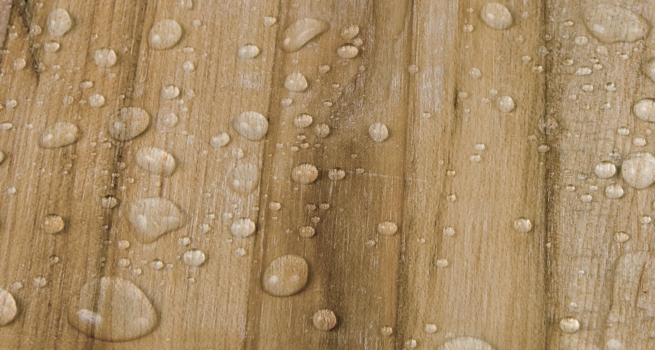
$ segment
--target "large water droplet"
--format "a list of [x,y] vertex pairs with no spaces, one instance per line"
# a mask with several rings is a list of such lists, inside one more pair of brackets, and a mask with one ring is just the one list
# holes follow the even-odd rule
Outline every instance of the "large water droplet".
[[479,339],[471,337],[461,337],[446,341],[445,343],[438,347],[438,350],[493,350],[491,345]]
[[235,130],[243,137],[252,141],[260,141],[266,134],[268,130],[268,121],[262,114],[252,111],[242,113],[233,119],[233,124],[232,124]]
[[144,109],[137,107],[123,107],[109,119],[109,134],[115,139],[121,141],[128,141],[135,138],[147,130],[150,124],[151,117]]
[[578,331],[580,327],[579,321],[577,319],[570,317],[569,317],[561,319],[559,324],[561,331],[565,333],[574,333]]
[[50,234],[56,234],[62,232],[65,227],[65,223],[62,217],[58,215],[54,214],[50,214],[45,217],[43,224],[43,228],[45,233]]
[[117,56],[113,49],[104,48],[94,51],[94,61],[98,67],[103,68],[108,68],[112,67],[116,64],[117,60]]
[[332,310],[327,309],[323,309],[315,312],[312,317],[312,321],[315,328],[321,331],[329,331],[333,329],[337,324],[337,318],[335,314]]
[[135,237],[140,241],[144,243],[152,243],[165,233],[179,228],[182,224],[182,214],[176,204],[164,198],[147,198],[131,202],[129,208],[129,219],[135,230]]
[[203,264],[206,258],[205,253],[200,250],[194,249],[190,249],[192,250],[189,250],[184,253],[182,258],[184,263],[192,267],[197,267]]
[[264,272],[262,285],[264,290],[269,294],[275,296],[289,296],[299,292],[306,286],[308,275],[308,266],[306,260],[300,256],[290,255],[285,255],[273,260]]
[[13,296],[8,292],[0,287],[0,327],[5,326],[12,322],[17,314],[18,310],[16,302]]
[[71,29],[72,25],[72,20],[69,14],[66,10],[62,9],[54,9],[49,15],[47,21],[47,26],[49,34],[53,36],[59,37],[65,34]]
[[87,336],[106,341],[127,341],[143,337],[153,331],[158,322],[158,316],[151,302],[141,289],[128,280],[117,277],[102,277],[98,280],[93,280],[82,287],[79,295],[75,297],[69,308],[68,317],[69,323]]
[[259,184],[260,173],[258,168],[256,165],[248,163],[243,163],[235,166],[230,172],[228,178],[228,182],[231,188],[236,192],[242,194],[247,194],[253,191]]
[[642,39],[648,34],[650,27],[649,23],[645,19],[631,11],[619,6],[606,4],[600,4],[591,7],[586,10],[584,14],[584,23],[587,28],[596,38],[605,43],[624,42],[631,42]]
[[634,104],[633,108],[633,112],[636,117],[641,120],[649,122],[655,122],[655,99],[645,98]]
[[292,171],[291,176],[294,181],[304,185],[312,183],[318,178],[318,172],[317,168],[313,165],[308,163],[304,163],[295,167]]
[[384,124],[380,123],[375,123],[370,125],[369,130],[369,134],[373,141],[378,142],[382,142],[386,140],[388,138],[389,134],[388,128]]
[[284,85],[286,89],[292,92],[303,92],[307,89],[308,85],[307,78],[306,80],[305,76],[298,72],[295,72],[288,75],[285,80]]
[[153,147],[143,147],[137,151],[135,158],[136,162],[139,166],[153,174],[163,176],[170,176],[175,170],[177,165],[174,156],[164,150]]
[[329,23],[325,21],[311,18],[303,18],[293,23],[284,31],[282,47],[286,52],[295,52],[299,50],[308,42],[329,29]]
[[63,122],[59,122],[47,127],[43,132],[39,141],[39,146],[43,148],[50,149],[68,146],[78,141],[80,135],[79,128],[75,124]]
[[165,19],[154,24],[149,33],[149,44],[153,49],[162,50],[169,49],[176,45],[180,41],[182,34],[182,29],[180,25],[177,21],[169,19]]
[[511,26],[513,19],[511,14],[509,10],[504,5],[495,2],[491,2],[483,6],[480,12],[480,15],[482,19],[488,26],[492,28],[501,30],[506,29]]
[[655,182],[655,157],[649,153],[631,153],[628,157],[622,164],[621,170],[621,174],[626,183],[635,188],[639,189],[643,189]]

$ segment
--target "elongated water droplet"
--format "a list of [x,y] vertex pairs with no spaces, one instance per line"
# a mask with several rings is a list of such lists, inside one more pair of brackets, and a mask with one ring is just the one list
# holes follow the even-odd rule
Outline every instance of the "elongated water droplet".
[[63,122],[59,122],[47,127],[43,132],[39,141],[39,146],[43,148],[50,149],[68,146],[78,141],[80,135],[79,128],[75,124]]
[[184,263],[192,267],[197,267],[203,264],[206,258],[205,253],[200,250],[194,249],[193,249],[186,251],[183,255],[183,259]]
[[631,153],[621,166],[621,174],[626,183],[635,188],[639,189],[643,189],[655,182],[655,157],[649,153]]
[[578,331],[580,327],[579,321],[576,319],[571,317],[567,317],[562,319],[559,324],[561,331],[565,333],[574,333]]
[[483,6],[480,12],[480,16],[487,25],[492,28],[501,30],[506,29],[511,26],[513,20],[512,15],[508,9],[504,5],[495,2],[491,2]]
[[71,18],[69,14],[66,10],[62,9],[54,9],[49,15],[47,21],[47,25],[48,31],[50,35],[58,37],[62,36],[68,32],[71,28],[73,23]]
[[141,289],[128,280],[117,277],[102,277],[85,284],[81,289],[80,294],[75,296],[69,308],[68,315],[68,320],[71,325],[89,337],[106,341],[125,341],[140,338],[152,332],[158,323],[158,316],[151,302]]
[[264,138],[268,130],[268,121],[262,114],[252,111],[244,112],[234,118],[232,125],[237,132],[243,137],[252,141],[259,141]]
[[247,194],[253,191],[259,184],[260,174],[259,169],[256,165],[248,163],[243,163],[235,166],[230,172],[228,176],[228,182],[231,188],[236,192],[242,194]]
[[48,42],[43,45],[43,47],[45,52],[48,53],[52,53],[57,52],[60,48],[60,44],[56,42]]
[[376,142],[381,142],[385,141],[388,137],[389,135],[389,131],[385,124],[379,123],[375,123],[370,125],[369,130],[369,134],[372,140]]
[[0,327],[5,326],[12,322],[17,314],[18,310],[16,302],[13,296],[7,291],[1,288],[0,289]]
[[133,225],[135,237],[140,241],[144,243],[151,243],[167,232],[172,231],[178,228],[182,225],[182,214],[176,204],[164,198],[147,198],[132,202],[129,206],[129,222]]
[[650,27],[649,23],[645,19],[631,11],[619,6],[606,4],[599,4],[599,5],[589,7],[584,14],[584,23],[587,28],[596,38],[605,43],[624,42],[633,42],[642,39],[648,34]]
[[137,151],[135,158],[138,165],[152,174],[163,176],[170,176],[175,170],[177,165],[174,157],[166,151],[155,147],[143,147]]
[[353,45],[348,44],[344,45],[343,45],[337,49],[337,55],[341,58],[347,59],[351,59],[355,57],[359,54],[359,48]]
[[290,25],[284,32],[282,46],[283,49],[288,52],[295,52],[299,50],[308,42],[329,29],[329,23],[325,21],[311,18],[303,18]]
[[123,107],[109,119],[109,134],[115,139],[123,142],[132,140],[147,130],[150,124],[151,117],[144,109],[137,107]]
[[235,220],[230,227],[230,230],[234,236],[243,238],[247,237],[251,235],[255,232],[256,228],[256,224],[249,218],[244,217],[239,219]]
[[104,48],[94,51],[94,61],[98,67],[103,68],[108,68],[112,67],[116,64],[117,60],[117,56],[113,49]]
[[382,235],[389,236],[393,235],[398,231],[398,227],[396,223],[390,221],[386,221],[384,222],[380,222],[377,226],[377,232]]
[[630,238],[630,235],[625,232],[617,232],[614,237],[614,240],[618,243],[623,243],[627,242]]
[[62,231],[65,227],[65,223],[62,217],[58,215],[54,214],[50,214],[45,217],[43,224],[43,228],[45,233],[50,234],[56,234]]
[[312,321],[315,328],[321,331],[329,331],[333,329],[337,324],[337,318],[333,311],[327,309],[323,309],[315,312],[312,317]]
[[162,50],[169,49],[176,45],[180,40],[182,36],[182,28],[177,21],[169,19],[165,19],[154,24],[149,33],[149,43],[151,48],[158,50]]
[[300,256],[292,255],[285,255],[273,260],[264,272],[262,284],[264,290],[269,294],[275,296],[289,296],[299,292],[306,286],[308,275],[308,266],[306,260]]
[[633,108],[633,112],[636,117],[641,120],[648,122],[655,122],[655,100],[650,98],[644,98],[634,104]]
[[308,83],[304,75],[298,72],[295,72],[288,75],[285,80],[284,85],[286,89],[292,92],[303,92],[308,88]]
[[493,350],[492,346],[480,339],[471,337],[461,337],[446,341],[445,343],[438,347],[438,350]]
[[260,51],[259,47],[255,45],[249,44],[250,45],[245,45],[239,48],[238,53],[238,57],[242,59],[251,59],[256,57],[259,55]]
[[291,176],[294,181],[304,185],[312,183],[317,179],[319,174],[317,168],[313,165],[308,163],[304,163],[297,166],[292,170]]

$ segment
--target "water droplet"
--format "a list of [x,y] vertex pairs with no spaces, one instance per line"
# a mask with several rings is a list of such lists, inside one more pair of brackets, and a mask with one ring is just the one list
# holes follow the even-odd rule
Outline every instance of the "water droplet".
[[60,44],[57,42],[48,42],[44,44],[43,47],[46,53],[52,53],[57,52],[60,48]]
[[545,144],[542,144],[537,147],[537,152],[541,153],[545,153],[549,151],[551,147]]
[[417,341],[414,339],[410,339],[404,342],[404,349],[415,349],[418,345]]
[[109,132],[112,137],[119,141],[129,141],[140,135],[147,130],[150,124],[150,115],[144,109],[137,107],[123,107],[109,119]]
[[43,228],[45,233],[50,234],[56,234],[62,232],[65,227],[65,223],[63,219],[58,215],[54,214],[50,214],[45,217],[43,224]]
[[213,148],[218,149],[228,144],[230,140],[230,136],[226,133],[222,132],[215,136],[210,139],[210,144]]
[[592,74],[592,69],[588,67],[581,67],[576,70],[575,75],[582,76],[586,76]]
[[7,99],[5,103],[5,107],[10,110],[11,109],[15,108],[17,105],[17,101],[14,99]]
[[482,8],[480,12],[480,16],[482,19],[489,27],[500,30],[506,29],[511,26],[513,19],[511,14],[509,10],[503,5],[499,3],[494,2],[488,3],[484,6]]
[[177,21],[169,19],[165,19],[154,24],[149,33],[149,43],[151,48],[158,50],[162,50],[169,49],[176,45],[180,40],[182,36],[182,28]]
[[71,18],[69,14],[66,10],[62,9],[54,9],[49,15],[47,21],[47,25],[48,31],[50,35],[58,37],[62,36],[68,32],[71,28],[73,23]]
[[639,189],[643,189],[655,182],[655,157],[649,153],[631,153],[621,166],[621,174],[626,183],[632,187]]
[[443,235],[447,237],[451,237],[455,235],[455,231],[453,227],[445,227],[443,230]]
[[331,169],[328,173],[328,177],[330,180],[337,181],[342,180],[346,175],[345,171],[339,168],[333,168],[335,169]]
[[469,156],[469,160],[473,163],[479,163],[482,159],[480,155],[476,154]]
[[249,44],[243,46],[239,48],[238,53],[238,57],[242,59],[250,59],[254,58],[258,56],[260,52],[260,48],[255,45]]
[[184,263],[192,267],[197,267],[203,264],[206,258],[205,253],[200,250],[194,249],[190,249],[192,250],[189,250],[184,253],[182,258]]
[[642,65],[642,72],[649,78],[654,81],[655,81],[655,58],[652,58]]
[[264,25],[265,27],[269,27],[273,25],[277,22],[277,19],[275,17],[265,16],[264,19]]
[[170,100],[177,98],[179,96],[180,92],[179,88],[173,85],[169,85],[164,87],[163,87],[161,91],[161,96],[163,99]]
[[273,211],[279,211],[281,208],[281,204],[278,202],[277,202],[274,201],[269,203],[269,209]]
[[634,138],[632,142],[634,146],[642,147],[646,145],[646,140],[644,138],[636,137],[638,138]]
[[503,96],[499,98],[497,103],[498,105],[499,110],[504,113],[508,113],[515,109],[515,105],[514,100],[509,96]]
[[646,216],[642,216],[639,220],[640,224],[641,224],[645,225],[651,223],[652,219],[650,216],[644,215]]
[[319,174],[317,168],[313,165],[308,163],[304,163],[297,166],[292,170],[291,177],[294,181],[304,185],[312,183],[317,179]]
[[607,161],[603,161],[596,166],[594,171],[598,178],[604,179],[609,178],[615,175],[617,171],[616,165],[612,163]]
[[33,279],[33,285],[37,288],[41,288],[46,286],[47,284],[47,280],[45,277],[41,276],[38,276]]
[[331,69],[331,67],[329,65],[325,64],[318,66],[318,71],[320,74],[324,74],[328,73]]
[[471,33],[474,29],[473,25],[471,24],[464,24],[462,27],[462,31],[466,33]]
[[25,68],[25,67],[27,63],[25,59],[23,58],[19,58],[13,61],[13,68],[15,71],[19,71]]
[[152,269],[157,270],[161,270],[164,266],[165,265],[164,262],[158,259],[155,259],[149,263],[149,265]]
[[605,194],[607,198],[613,199],[617,199],[621,198],[624,194],[624,190],[621,185],[617,184],[610,184],[612,185],[608,185],[605,189]]
[[633,42],[642,39],[648,34],[650,27],[649,23],[645,19],[631,11],[619,6],[604,4],[589,7],[584,14],[584,23],[587,28],[596,38],[605,43],[624,42]]
[[634,104],[633,108],[633,112],[636,117],[641,120],[648,122],[655,122],[655,99],[645,98]]
[[302,226],[304,227],[300,227],[298,232],[299,236],[303,237],[304,238],[308,238],[313,237],[316,233],[315,229],[313,227],[309,226]]
[[12,322],[17,314],[18,310],[14,297],[7,291],[1,288],[0,289],[0,327],[5,326]]
[[135,158],[137,164],[142,168],[153,174],[161,176],[170,176],[176,169],[177,164],[173,155],[164,150],[153,147],[144,147],[137,150]]
[[109,195],[106,196],[101,199],[101,206],[106,209],[111,209],[117,206],[119,202],[117,198],[113,196]]
[[353,45],[348,44],[344,45],[343,45],[337,49],[337,55],[342,58],[347,59],[351,59],[355,57],[359,54],[359,48]]
[[449,264],[448,260],[446,259],[437,259],[436,262],[436,266],[440,268],[444,268],[448,266]]
[[298,116],[294,118],[294,126],[297,128],[305,128],[311,125],[313,121],[313,117],[311,115],[303,113]]
[[[604,350],[626,350],[626,347],[619,340],[615,339],[610,339],[605,343]],[[651,338],[653,338],[652,333],[651,334]]]
[[391,336],[393,333],[393,328],[391,327],[385,326],[380,328],[380,332],[383,336],[388,337],[386,336]]
[[89,95],[88,101],[90,106],[94,108],[98,108],[103,106],[105,103],[105,97],[99,94],[94,94],[90,96]]
[[122,258],[117,261],[117,265],[122,268],[126,268],[130,266],[131,265],[131,261],[127,258]]
[[429,334],[433,334],[437,332],[437,326],[434,324],[426,324],[424,328],[424,331]]
[[353,25],[348,26],[343,28],[340,34],[343,39],[346,40],[350,40],[356,37],[359,33],[360,29],[358,25],[353,24]]
[[323,309],[315,312],[312,317],[312,321],[315,328],[321,331],[329,331],[333,329],[337,324],[337,318],[333,311],[327,309]]
[[117,56],[113,49],[103,48],[94,52],[94,61],[97,66],[101,68],[108,68],[112,67],[116,64],[117,60]]
[[287,52],[295,52],[301,49],[309,41],[326,31],[330,28],[328,22],[321,20],[309,18],[304,18],[295,22],[285,29],[283,36],[282,48]]
[[165,233],[179,228],[182,224],[182,214],[176,204],[164,198],[147,198],[134,201],[129,206],[129,222],[133,225],[135,237],[141,242],[146,243],[152,243]]
[[70,305],[68,313],[68,320],[71,325],[87,336],[106,341],[127,341],[143,337],[153,331],[158,322],[158,317],[153,305],[141,289],[128,280],[117,277],[103,277],[93,280],[83,286]]
[[561,331],[565,333],[574,333],[578,331],[580,327],[579,321],[577,319],[570,317],[569,317],[561,319],[559,324]]
[[330,129],[329,125],[325,123],[320,123],[322,124],[319,124],[314,127],[314,131],[317,137],[320,138],[324,138],[328,137],[330,133]]
[[445,342],[445,343],[438,347],[438,350],[493,350],[492,346],[485,342],[479,339],[471,337],[460,337],[458,338],[452,339]]
[[630,134],[630,130],[628,128],[624,127],[621,127],[617,129],[617,133],[622,136],[626,136]]
[[377,232],[382,235],[389,236],[393,235],[398,231],[398,227],[396,223],[389,221],[386,221],[378,223],[377,228]]
[[521,217],[514,221],[514,228],[517,232],[522,233],[526,233],[531,231],[532,229],[532,224],[531,220],[523,217]]
[[375,123],[370,125],[369,130],[369,134],[373,141],[377,142],[381,142],[385,141],[388,137],[389,136],[389,132],[386,126],[386,125],[379,123]]
[[272,261],[263,274],[263,280],[262,285],[264,290],[269,294],[273,296],[289,296],[299,292],[306,286],[308,275],[308,265],[305,259],[299,256],[293,255],[284,255]]
[[117,244],[119,250],[125,250],[129,249],[130,246],[130,242],[126,240],[119,240]]
[[284,85],[286,89],[292,92],[303,92],[308,88],[308,83],[304,75],[298,72],[295,72],[288,75],[285,80]]
[[16,193],[17,191],[15,187],[9,187],[7,190],[7,194],[12,195]]
[[244,217],[245,218],[240,218],[234,221],[230,227],[230,231],[234,236],[244,238],[249,236],[253,234],[256,229],[256,225],[250,218]]
[[587,37],[585,36],[578,36],[574,39],[574,43],[577,45],[586,45],[588,42],[589,41]]
[[589,203],[593,200],[593,196],[589,194],[584,194],[580,196],[580,198],[581,202],[585,203]]
[[251,111],[241,113],[235,118],[232,125],[237,132],[243,137],[252,141],[260,141],[266,134],[268,130],[268,121],[262,114]]
[[39,146],[43,148],[50,149],[68,146],[76,142],[80,136],[79,128],[74,124],[62,122],[59,122],[45,128],[39,141]]
[[477,79],[481,78],[482,73],[481,72],[478,68],[472,68],[469,70],[469,74],[472,78]]
[[258,185],[260,176],[258,167],[256,165],[248,163],[243,163],[235,166],[229,174],[228,178],[228,182],[231,187],[235,192],[243,194],[247,194],[254,190]]
[[619,243],[623,243],[627,242],[630,238],[630,235],[625,232],[617,232],[614,237],[615,242]]

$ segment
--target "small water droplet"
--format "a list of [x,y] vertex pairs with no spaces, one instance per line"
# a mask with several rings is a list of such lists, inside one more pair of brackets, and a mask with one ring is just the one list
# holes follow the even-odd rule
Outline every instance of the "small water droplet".
[[592,69],[588,67],[581,67],[576,70],[575,75],[582,76],[586,76],[592,74]]
[[117,56],[113,49],[103,48],[102,49],[96,50],[93,57],[96,65],[101,68],[109,68],[114,66],[117,62]]
[[[443,344],[436,349],[438,350],[493,350],[492,346],[485,342],[477,338],[469,337],[460,337],[458,338],[450,339]],[[451,336],[449,337],[453,337],[450,332]]]
[[404,342],[404,349],[415,349],[418,345],[417,341],[414,339],[410,339]]
[[649,122],[655,122],[655,99],[645,98],[634,104],[633,108],[633,112],[636,117],[641,120]]
[[46,42],[43,46],[45,52],[48,53],[52,53],[57,52],[60,48],[60,44],[57,42]]
[[176,169],[177,163],[173,155],[162,149],[151,147],[143,147],[138,150],[135,157],[136,163],[142,168],[153,174],[166,177],[171,176]]
[[97,108],[102,107],[105,103],[105,97],[99,94],[94,94],[90,96],[89,96],[88,100],[89,104],[90,107]]
[[434,324],[426,324],[424,328],[424,331],[428,334],[433,334],[437,332],[437,326]]
[[377,232],[382,235],[389,236],[393,235],[398,231],[398,227],[396,223],[394,222],[389,221],[386,221],[378,223],[377,228]]
[[489,27],[500,30],[506,29],[511,26],[513,20],[512,15],[508,9],[504,5],[495,2],[491,2],[483,6],[480,12],[480,16],[482,19]]
[[332,168],[328,173],[328,178],[331,180],[335,181],[339,181],[343,179],[346,175],[345,171],[339,168]]
[[[616,339],[610,339],[605,343],[604,350],[626,350],[626,348],[624,344],[618,340]],[[651,332],[651,338],[653,338],[653,334]]]
[[521,217],[514,221],[514,228],[517,232],[522,233],[527,233],[531,231],[533,226],[531,220],[523,217]]
[[449,226],[450,227],[445,227],[443,230],[443,235],[446,237],[451,237],[455,235],[455,230],[454,228]]
[[329,29],[330,27],[329,23],[325,21],[311,18],[304,18],[295,22],[285,29],[283,36],[282,48],[287,52],[295,52],[299,50],[308,42]]
[[598,178],[604,179],[609,178],[615,175],[617,171],[616,165],[611,162],[607,161],[603,161],[596,166],[594,171]]
[[19,71],[23,69],[24,69],[27,64],[26,60],[23,58],[17,58],[19,59],[15,59],[13,63],[13,68],[15,71]]
[[173,85],[169,85],[164,87],[163,87],[161,91],[161,96],[163,99],[170,100],[177,98],[179,96],[180,92],[179,88]]
[[473,25],[471,24],[464,24],[462,27],[462,31],[466,33],[471,33],[474,29]]
[[252,141],[260,141],[266,134],[268,130],[268,121],[262,114],[251,111],[241,113],[235,118],[232,124],[235,130],[243,137]]
[[186,73],[190,73],[194,71],[195,70],[195,66],[194,63],[190,62],[191,61],[187,61],[183,63],[182,67],[183,69]]
[[472,78],[477,79],[481,78],[482,75],[481,71],[477,68],[472,68],[469,70],[469,74]]
[[213,148],[218,149],[228,144],[230,140],[230,136],[226,133],[222,132],[217,135],[211,138],[210,140],[210,144]]
[[131,264],[131,263],[130,259],[126,258],[122,258],[117,261],[117,265],[122,268],[126,268],[130,266]]
[[608,185],[605,189],[605,194],[607,198],[613,199],[617,199],[621,198],[624,194],[624,190],[622,186],[618,184],[610,184],[612,185]]
[[393,333],[393,328],[391,327],[385,326],[380,328],[380,332],[383,336],[387,337],[392,335]]
[[17,304],[13,296],[7,291],[1,288],[0,289],[0,327],[6,326],[14,320],[18,312]]
[[45,128],[39,140],[39,146],[47,149],[51,149],[68,146],[78,141],[80,135],[79,128],[75,124],[63,122],[58,122]]
[[386,140],[388,138],[389,134],[388,128],[384,124],[380,123],[375,123],[370,125],[369,130],[369,134],[373,141],[378,142],[382,142]]
[[272,261],[263,274],[262,288],[268,293],[273,296],[289,296],[299,292],[306,286],[308,275],[308,266],[306,260],[300,256],[292,255],[284,255]]
[[585,203],[589,203],[593,200],[593,196],[589,194],[584,194],[580,196],[580,198],[581,202]]
[[254,58],[258,56],[260,52],[260,48],[255,45],[249,44],[243,46],[239,48],[238,53],[238,57],[242,59],[250,59]]
[[655,182],[655,157],[649,153],[631,153],[628,157],[622,164],[621,169],[621,174],[626,183],[632,187],[639,189],[643,189]]
[[330,129],[329,125],[325,123],[320,123],[322,124],[319,124],[314,127],[314,131],[317,137],[320,138],[324,138],[328,137],[330,133]]
[[130,242],[126,240],[119,240],[117,243],[118,249],[122,250],[126,250],[129,249],[130,245]]
[[17,101],[14,99],[9,99],[5,101],[5,106],[9,111],[17,106]]
[[304,185],[312,183],[317,179],[319,174],[317,169],[314,165],[307,163],[303,163],[293,168],[291,175],[291,177],[294,181]]
[[343,39],[346,40],[350,40],[356,37],[359,33],[360,29],[358,25],[354,24],[343,28],[340,34]]
[[356,46],[348,44],[344,44],[346,45],[343,45],[337,49],[337,55],[341,58],[347,59],[351,59],[355,57],[359,54],[359,48]]
[[639,220],[640,224],[641,224],[645,225],[651,223],[652,219],[650,216],[644,215],[646,216],[642,216]]
[[561,331],[565,333],[574,333],[578,331],[580,327],[579,321],[577,319],[570,317],[569,317],[561,319],[559,324]]
[[53,36],[58,37],[62,36],[68,32],[71,28],[73,23],[71,18],[69,14],[66,10],[58,8],[51,11],[48,17],[47,22],[47,26],[49,34]]
[[311,125],[313,121],[313,117],[311,115],[303,113],[298,116],[294,118],[294,126],[297,128],[305,128]]
[[449,264],[448,260],[446,259],[437,259],[436,262],[436,266],[440,268],[444,268],[448,266]]
[[182,36],[182,28],[177,21],[169,19],[164,19],[154,24],[149,33],[149,43],[151,48],[158,50],[165,50],[174,47],[180,40]]
[[588,42],[589,41],[587,37],[585,36],[578,36],[574,39],[574,43],[577,45],[586,45]]
[[315,328],[321,331],[329,331],[333,329],[337,324],[337,318],[333,311],[327,309],[323,309],[315,312],[312,317],[312,321]]
[[514,100],[509,96],[503,96],[499,98],[497,103],[498,105],[499,110],[504,113],[508,113],[515,109],[515,105]]
[[307,89],[308,85],[307,78],[299,72],[295,72],[288,75],[285,79],[284,85],[286,89],[292,92],[303,92]]
[[117,277],[103,277],[93,280],[84,285],[69,307],[68,314],[68,320],[71,325],[87,336],[106,341],[126,341],[140,338],[152,332],[158,323],[158,316],[151,302],[141,289],[128,280]]
[[630,238],[630,235],[625,232],[617,232],[614,237],[615,242],[619,243],[623,243],[627,242]]
[[101,206],[106,209],[111,209],[117,206],[119,202],[117,198],[111,195],[107,195],[101,199]]
[[41,276],[38,276],[33,279],[33,285],[37,288],[41,288],[46,286],[47,284],[47,280],[45,277]]
[[45,217],[43,224],[43,228],[45,233],[50,234],[56,234],[62,232],[65,227],[65,223],[62,217],[58,215],[54,214],[50,214]]
[[621,127],[617,129],[617,133],[622,136],[628,136],[630,134],[630,130],[628,128],[624,127]]
[[479,163],[482,159],[480,155],[476,154],[469,156],[469,160],[473,163]]
[[115,139],[119,141],[129,141],[140,135],[148,129],[151,117],[144,109],[137,107],[123,107],[116,113],[109,118],[109,134]]
[[184,253],[182,258],[184,263],[192,267],[197,267],[201,265],[205,262],[206,257],[204,253],[200,250],[194,249],[190,249],[192,250],[189,250]]
[[244,238],[249,236],[253,234],[256,229],[256,225],[250,218],[244,217],[245,218],[240,218],[234,221],[230,227],[230,231],[234,236]]
[[645,139],[640,137],[637,137],[632,140],[633,145],[634,145],[638,147],[642,147],[646,145],[646,143],[647,143]]
[[134,201],[129,206],[129,220],[134,228],[133,232],[137,239],[144,243],[152,243],[165,233],[179,228],[182,224],[182,214],[176,204],[164,198],[147,198]]
[[273,25],[277,22],[277,19],[275,17],[265,16],[264,19],[264,25],[265,27],[269,27]]
[[273,211],[279,211],[281,208],[281,204],[278,202],[277,202],[274,201],[269,203],[269,209]]
[[606,4],[599,4],[586,9],[583,17],[585,25],[592,35],[604,43],[627,42],[633,42],[642,39],[648,34],[650,27],[649,23],[645,19],[631,11],[619,6]]

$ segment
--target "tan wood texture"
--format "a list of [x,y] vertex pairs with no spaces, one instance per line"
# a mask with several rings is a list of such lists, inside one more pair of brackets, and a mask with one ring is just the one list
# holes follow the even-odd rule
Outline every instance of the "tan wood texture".
[[[488,0],[373,0],[75,1],[29,2],[0,0],[0,150],[7,156],[0,164],[0,288],[12,294],[17,304],[17,317],[0,329],[0,349],[483,349],[466,336],[497,349],[654,349],[655,273],[650,246],[653,224],[652,190],[633,190],[618,174],[602,180],[593,170],[604,160],[620,166],[630,153],[652,151],[652,126],[635,118],[631,110],[637,100],[655,95],[653,83],[641,68],[653,55],[654,34],[632,42],[605,43],[593,36],[584,19],[588,10],[599,4],[616,4],[648,23],[655,21],[655,7],[647,1],[502,1],[513,17],[510,27],[500,30],[485,24],[480,14]],[[102,277],[118,277],[140,289],[157,314],[154,330],[128,341],[102,340],[103,331],[84,333],[71,322],[81,289]],[[139,241],[130,209],[143,198],[166,198],[181,209],[181,225],[150,243]],[[125,322],[106,329],[110,338],[131,322],[147,322],[145,316],[119,300],[140,298],[137,292],[108,294],[92,283],[91,310],[83,310],[95,322]],[[264,273],[272,261],[286,255],[302,256],[309,266],[308,282],[297,295],[278,297],[264,291]],[[118,141],[109,134],[110,120],[122,107],[141,107],[151,115],[150,127],[134,140]],[[303,17],[324,20],[330,28],[293,53],[284,49],[285,29]],[[173,155],[178,165],[171,176],[160,176],[137,165],[137,153],[146,147],[158,147]],[[77,142],[59,149],[38,147],[44,130],[58,122],[74,123],[82,133]],[[168,50],[154,50],[148,39],[153,24],[171,18],[183,27],[181,41]],[[263,114],[270,124],[262,141],[247,140],[232,124],[246,110]],[[57,38],[48,32],[47,18],[54,9],[66,9],[74,22],[69,32]],[[312,317],[321,308],[335,312],[337,327],[327,331],[315,328]],[[318,180],[305,185],[293,180],[292,171],[303,163],[317,167]],[[230,227],[244,217],[257,223],[254,235],[235,238]],[[115,51],[116,65],[103,69],[94,62],[94,52],[105,47]],[[306,92],[291,92],[285,85],[286,76],[298,72],[307,78]],[[247,169],[256,186],[248,191],[234,190],[238,169]],[[203,252],[207,260],[196,268],[184,262],[184,254],[192,248]],[[44,220],[53,213],[64,219],[64,231],[49,234]],[[379,143],[368,132],[373,123],[385,124],[390,135]],[[250,43],[261,51],[252,59],[239,58],[238,49]],[[359,47],[357,56],[344,59],[337,52],[345,43]],[[314,118],[310,127],[298,129],[293,120],[304,112]],[[615,184],[626,190],[621,199],[605,196],[606,186]],[[231,138],[225,147],[214,147],[210,140],[225,131]],[[385,236],[377,227],[384,222],[396,224],[397,233]],[[161,90],[170,85],[179,88],[180,96],[166,100]],[[523,233],[516,225],[527,218],[532,228]],[[104,96],[103,106],[92,106],[93,94]],[[116,197],[118,206],[101,205],[107,196]],[[342,35],[343,29],[357,25],[356,36]],[[313,238],[300,235],[308,227],[315,229]],[[61,46],[56,52],[45,48],[55,42]],[[338,169],[346,176],[337,180],[332,174]],[[509,98],[516,106],[502,111]]]

